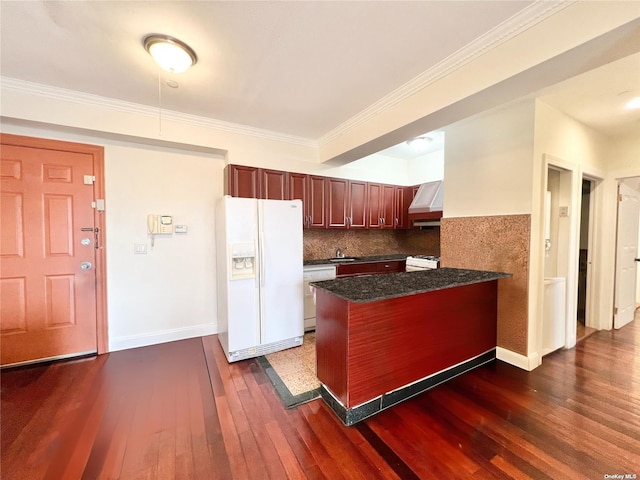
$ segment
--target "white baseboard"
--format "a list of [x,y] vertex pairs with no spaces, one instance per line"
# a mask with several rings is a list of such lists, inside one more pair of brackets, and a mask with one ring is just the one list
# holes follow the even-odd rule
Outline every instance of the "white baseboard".
[[186,327],[134,335],[112,338],[109,339],[109,350],[110,352],[152,345],[174,341],[215,334],[219,331],[217,323],[208,323]]
[[536,353],[530,356],[525,356],[501,347],[497,347],[496,352],[496,358],[524,370],[530,371],[541,365],[541,357]]

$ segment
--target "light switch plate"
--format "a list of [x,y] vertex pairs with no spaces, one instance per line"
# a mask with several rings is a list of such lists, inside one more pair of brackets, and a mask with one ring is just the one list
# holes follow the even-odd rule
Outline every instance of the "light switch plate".
[[562,217],[568,217],[569,215],[569,207],[567,206],[560,206],[559,212],[559,216]]
[[187,233],[188,231],[188,227],[185,225],[175,225],[174,233]]
[[147,254],[147,245],[145,244],[134,244],[134,254]]

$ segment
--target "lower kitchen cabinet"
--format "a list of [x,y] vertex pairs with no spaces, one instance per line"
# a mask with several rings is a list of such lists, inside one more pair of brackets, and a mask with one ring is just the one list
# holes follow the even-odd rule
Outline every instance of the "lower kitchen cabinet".
[[373,274],[396,273],[405,271],[405,260],[394,260],[392,261],[356,263],[350,263],[340,264],[337,266],[336,273],[337,277],[341,277]]

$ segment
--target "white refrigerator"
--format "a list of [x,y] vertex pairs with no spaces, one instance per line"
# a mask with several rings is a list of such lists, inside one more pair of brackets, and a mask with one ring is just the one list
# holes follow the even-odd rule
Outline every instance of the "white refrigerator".
[[229,362],[250,358],[301,345],[303,341],[304,328],[303,299],[303,271],[302,204],[300,200],[263,200],[224,196],[219,203],[216,214],[218,337]]

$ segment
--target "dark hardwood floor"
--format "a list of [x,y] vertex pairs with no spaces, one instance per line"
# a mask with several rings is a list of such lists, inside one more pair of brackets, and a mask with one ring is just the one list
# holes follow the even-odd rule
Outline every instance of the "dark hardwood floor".
[[139,478],[274,479],[297,478],[324,479],[461,478],[602,479],[609,475],[640,475],[640,317],[619,331],[596,332],[573,349],[555,352],[545,358],[542,366],[530,373],[497,361],[464,375],[352,427],[344,427],[319,399],[291,410],[285,410],[268,379],[254,359],[228,365],[215,336],[163,344],[84,359],[5,371],[1,372],[1,479],[76,479]]

